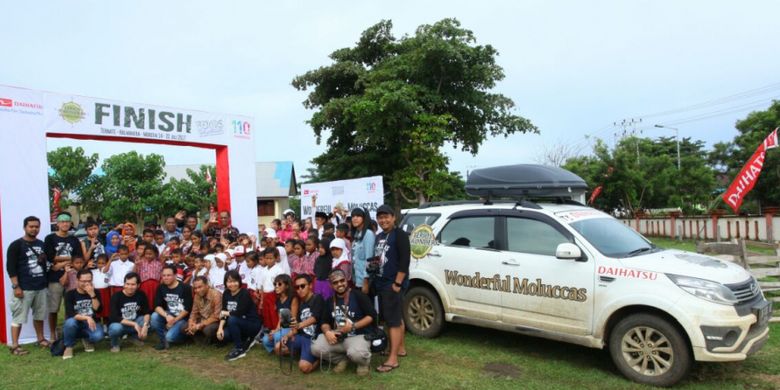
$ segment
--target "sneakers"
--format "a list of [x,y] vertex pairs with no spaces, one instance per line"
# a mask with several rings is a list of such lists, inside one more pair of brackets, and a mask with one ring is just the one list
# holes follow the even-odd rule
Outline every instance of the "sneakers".
[[225,360],[229,361],[233,361],[237,360],[246,356],[246,351],[243,349],[238,348],[234,348],[225,356]]
[[63,354],[62,356],[63,360],[71,359],[73,356],[74,355],[72,347],[66,347],[64,350]]
[[82,339],[82,342],[84,347],[84,351],[87,352],[94,352],[95,350],[94,344],[91,343],[87,340],[86,339]]
[[156,350],[161,351],[168,350],[169,346],[166,340],[163,340],[159,342],[154,346],[155,351]]
[[255,345],[255,341],[254,338],[248,338],[243,344],[242,342],[243,349],[245,353],[248,353],[253,346]]
[[369,370],[369,365],[359,365],[356,372],[358,376],[365,376],[369,374],[370,368]]
[[341,373],[345,371],[348,365],[348,359],[344,359],[340,361],[333,367],[332,371],[335,373]]
[[120,348],[119,346],[115,346],[110,348],[110,352],[114,353],[118,353],[120,352]]

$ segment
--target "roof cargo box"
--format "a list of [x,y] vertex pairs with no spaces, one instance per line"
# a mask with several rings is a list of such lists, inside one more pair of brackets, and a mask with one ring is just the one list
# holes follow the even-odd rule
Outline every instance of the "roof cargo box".
[[477,196],[485,198],[499,197],[509,197],[513,198],[520,197],[556,197],[567,198],[582,202],[588,186],[583,179],[571,172],[561,168],[534,164],[518,164],[478,169],[474,170],[468,176],[465,188],[467,193],[472,196]]

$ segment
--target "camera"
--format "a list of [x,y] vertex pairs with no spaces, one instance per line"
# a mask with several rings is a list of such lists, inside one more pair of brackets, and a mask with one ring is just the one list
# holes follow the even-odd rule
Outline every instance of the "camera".
[[381,269],[381,262],[379,257],[375,256],[367,260],[367,264],[366,271],[369,277],[369,278],[373,279],[380,275]]
[[288,328],[291,326],[292,320],[292,314],[290,310],[291,309],[283,308],[279,310],[279,315],[281,328]]

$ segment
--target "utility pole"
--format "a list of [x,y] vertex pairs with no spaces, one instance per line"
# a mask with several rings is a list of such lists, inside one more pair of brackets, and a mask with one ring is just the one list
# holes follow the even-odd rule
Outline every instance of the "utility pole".
[[675,133],[676,144],[677,154],[677,164],[678,172],[681,168],[680,155],[680,148],[679,129],[677,128],[657,124],[653,127],[659,128],[663,128],[673,130]]
[[[628,118],[622,120],[619,122],[613,122],[613,126],[622,128],[622,135],[621,139],[629,135],[633,137],[637,137],[637,133],[641,134],[643,132],[641,130],[637,131],[637,125],[642,123],[642,118]],[[641,164],[640,163],[639,140],[640,139],[636,138],[635,143],[637,158],[637,165]],[[617,133],[614,134],[617,136]],[[617,140],[616,145],[617,147]]]

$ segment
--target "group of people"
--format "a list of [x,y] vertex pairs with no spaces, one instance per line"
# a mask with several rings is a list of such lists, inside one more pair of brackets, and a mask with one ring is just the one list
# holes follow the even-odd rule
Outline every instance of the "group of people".
[[141,346],[152,331],[157,337],[156,350],[164,350],[190,339],[200,343],[229,343],[232,347],[225,358],[230,361],[242,358],[255,346],[261,345],[267,353],[288,354],[299,360],[298,366],[303,373],[311,372],[320,364],[332,365],[335,372],[344,371],[352,360],[361,376],[369,372],[372,335],[377,335],[380,318],[389,340],[385,361],[376,370],[385,373],[399,367],[399,358],[406,355],[401,305],[403,293],[408,287],[410,251],[408,235],[395,226],[396,213],[385,204],[376,210],[376,221],[372,221],[367,210],[359,208],[349,211],[339,208],[330,214],[321,211],[301,222],[290,209],[268,226],[259,225],[259,236],[243,234],[232,225],[229,212],[213,213],[201,227],[197,217],[181,212],[165,220],[161,228],[146,227],[138,237],[133,223],[117,225],[101,239],[97,222],[86,223],[86,237],[80,240],[73,235],[71,216],[65,212],[56,217],[56,231],[39,240],[41,221],[34,215],[23,219],[24,235],[9,245],[6,260],[14,294],[11,304],[12,355],[29,353],[18,343],[22,327],[31,311],[38,345],[48,348],[52,342],[44,337],[44,320],[48,316],[51,338],[56,339],[58,313],[64,301],[65,320],[62,325],[63,359],[72,359],[77,341],[81,338],[85,352],[94,352],[96,343],[109,337],[111,352],[119,353],[123,339]]

